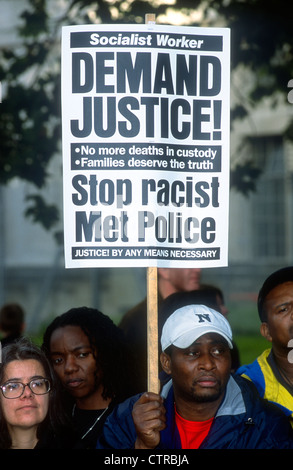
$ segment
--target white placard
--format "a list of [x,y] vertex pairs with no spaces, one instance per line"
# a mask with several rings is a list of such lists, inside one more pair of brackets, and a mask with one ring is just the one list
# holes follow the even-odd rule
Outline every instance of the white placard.
[[64,27],[62,33],[62,117],[65,255],[66,267],[217,267],[228,265],[228,252],[230,101],[230,30],[226,28],[205,28],[150,25],[85,25]]

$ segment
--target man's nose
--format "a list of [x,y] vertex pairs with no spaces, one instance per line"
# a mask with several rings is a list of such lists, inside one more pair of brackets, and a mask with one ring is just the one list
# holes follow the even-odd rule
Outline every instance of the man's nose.
[[199,365],[200,368],[206,370],[211,370],[215,368],[215,363],[214,359],[211,355],[207,353],[208,354],[203,354],[200,356]]

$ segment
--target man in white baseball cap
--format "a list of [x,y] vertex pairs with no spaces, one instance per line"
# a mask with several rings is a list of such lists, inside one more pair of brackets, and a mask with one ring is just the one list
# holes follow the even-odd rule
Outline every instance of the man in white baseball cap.
[[232,340],[232,331],[230,325],[223,315],[216,311],[203,305],[188,305],[178,309],[168,318],[163,327],[161,339],[162,351],[165,351],[169,346],[173,345],[179,348],[186,348],[192,344],[197,338],[207,333],[216,333],[225,338],[230,348],[233,349]]
[[160,359],[164,372],[170,376],[170,380],[163,388],[161,395],[150,392],[131,398],[119,406],[109,417],[104,425],[102,437],[97,444],[97,448],[128,449],[248,449],[293,448],[293,431],[287,419],[280,410],[261,399],[251,382],[241,377],[231,376],[231,364],[232,332],[229,324],[222,314],[203,305],[189,305],[177,309],[166,321],[163,327],[161,338],[162,351]]

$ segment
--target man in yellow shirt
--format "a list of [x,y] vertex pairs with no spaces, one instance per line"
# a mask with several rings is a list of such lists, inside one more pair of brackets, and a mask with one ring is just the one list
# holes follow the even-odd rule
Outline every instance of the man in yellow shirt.
[[272,343],[272,347],[266,350],[251,364],[243,366],[238,369],[237,373],[251,380],[256,386],[260,395],[264,398],[278,405],[289,418],[293,427],[293,362],[292,358],[293,336],[293,267],[285,267],[271,274],[265,281],[259,293],[258,300],[258,310],[261,322],[260,330],[262,335]]

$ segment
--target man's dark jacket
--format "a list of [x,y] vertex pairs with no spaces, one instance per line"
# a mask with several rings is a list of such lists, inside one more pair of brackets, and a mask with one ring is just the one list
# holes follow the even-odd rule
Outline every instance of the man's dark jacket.
[[[229,379],[225,396],[218,410],[210,430],[199,449],[293,449],[293,433],[287,417],[275,406],[260,398],[253,384],[241,377],[236,376]],[[136,433],[132,417],[133,404],[139,399],[138,395],[127,400],[118,406],[108,418],[104,426],[103,434],[97,445],[97,449],[133,449],[136,438]],[[161,433],[161,439],[157,449],[181,449],[180,437],[175,423],[174,406],[174,400],[172,383],[170,380],[161,393],[165,397],[166,419],[166,427]]]

